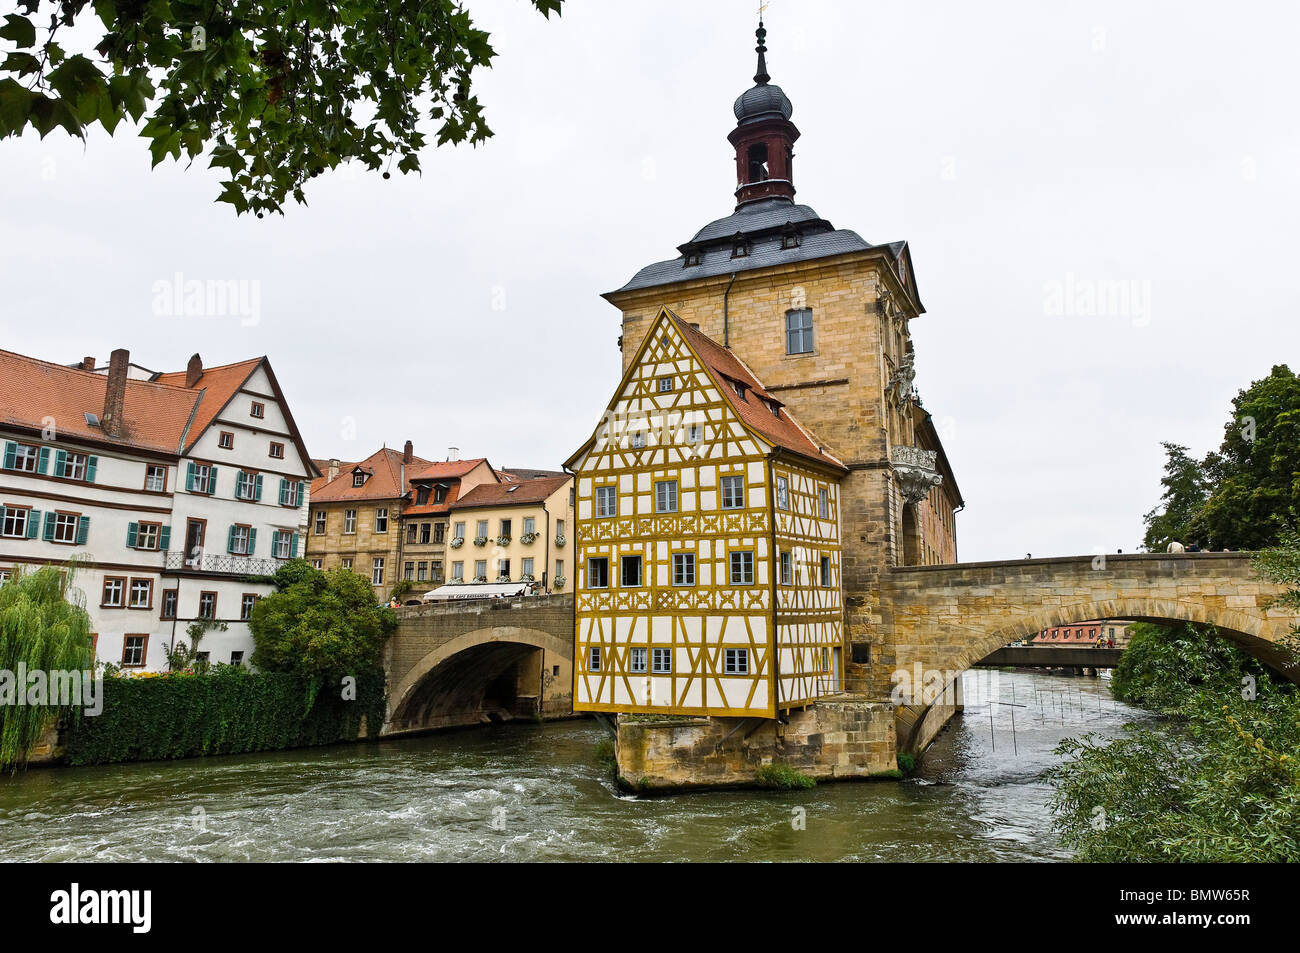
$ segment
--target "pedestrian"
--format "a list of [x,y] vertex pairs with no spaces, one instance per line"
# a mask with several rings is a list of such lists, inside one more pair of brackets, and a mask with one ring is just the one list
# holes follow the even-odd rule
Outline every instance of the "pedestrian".
[[1183,544],[1175,539],[1176,540],[1171,540],[1167,547],[1167,553],[1185,553],[1185,548]]
[[1201,548],[1197,542],[1193,542],[1187,549],[1188,552],[1196,553],[1201,552]]

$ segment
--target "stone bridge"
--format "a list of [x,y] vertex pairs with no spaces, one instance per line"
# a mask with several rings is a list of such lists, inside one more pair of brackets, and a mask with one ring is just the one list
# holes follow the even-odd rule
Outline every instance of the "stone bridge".
[[[879,666],[872,666],[871,691],[880,693],[891,673],[914,671],[960,673],[1016,639],[1025,639],[1049,627],[1096,619],[1121,619],[1175,624],[1187,622],[1216,625],[1220,635],[1293,680],[1298,680],[1281,643],[1298,619],[1287,610],[1271,607],[1283,589],[1256,576],[1248,553],[1200,553],[1087,556],[894,568],[882,576],[880,600],[882,638]],[[897,726],[899,750],[922,750],[953,711],[925,705],[900,707]]]
[[520,599],[433,604],[398,609],[399,625],[386,650],[385,664],[389,695],[387,716],[383,731],[386,735],[523,718],[550,718],[570,716],[574,633],[574,604],[572,596],[540,596]]

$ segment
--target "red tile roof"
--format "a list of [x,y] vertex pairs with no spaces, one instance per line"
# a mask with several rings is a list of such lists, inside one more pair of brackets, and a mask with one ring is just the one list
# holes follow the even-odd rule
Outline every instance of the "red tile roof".
[[[387,499],[398,499],[408,490],[402,483],[402,450],[383,448],[358,463],[341,466],[338,476],[312,492],[311,503],[323,503]],[[414,456],[404,467],[409,482],[411,472],[428,466],[431,462]],[[372,472],[371,476],[360,486],[353,486],[353,471],[358,468]]]
[[463,477],[471,472],[481,464],[486,463],[486,458],[473,458],[473,459],[428,463],[423,469],[414,471],[408,466],[408,480],[415,481],[433,480]]
[[454,510],[488,507],[516,505],[535,505],[543,502],[573,478],[565,474],[561,476],[499,484],[482,484],[472,489],[450,508]]
[[[722,346],[665,308],[664,313],[708,370],[719,389],[740,418],[747,426],[773,445],[843,471],[848,471],[841,461],[829,452],[785,410],[781,401],[771,395],[748,367],[729,349]],[[743,397],[736,392],[732,382],[741,384],[746,393]]]

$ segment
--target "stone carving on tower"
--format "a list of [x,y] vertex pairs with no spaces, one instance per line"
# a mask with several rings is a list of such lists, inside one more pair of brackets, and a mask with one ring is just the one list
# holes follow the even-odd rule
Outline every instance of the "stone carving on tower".
[[893,447],[891,461],[898,486],[906,504],[916,505],[926,498],[932,488],[940,485],[943,481],[942,475],[938,473],[936,464],[937,452],[910,446],[898,446]]

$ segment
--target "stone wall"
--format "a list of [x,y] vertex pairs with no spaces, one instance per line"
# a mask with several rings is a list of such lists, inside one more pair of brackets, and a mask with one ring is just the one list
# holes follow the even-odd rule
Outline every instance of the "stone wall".
[[820,701],[806,709],[789,712],[789,724],[781,725],[769,719],[618,717],[617,768],[624,783],[637,790],[666,791],[692,788],[756,784],[760,767],[771,764],[784,765],[820,780],[878,777],[896,768],[893,706],[868,702],[856,697]]

